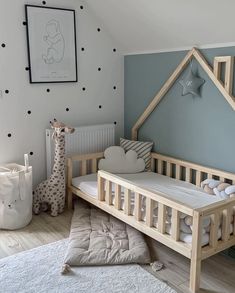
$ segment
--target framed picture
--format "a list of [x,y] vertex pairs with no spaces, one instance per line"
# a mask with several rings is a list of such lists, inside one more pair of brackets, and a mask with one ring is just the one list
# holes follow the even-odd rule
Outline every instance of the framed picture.
[[50,83],[73,82],[77,82],[77,60],[76,37],[76,29],[75,10],[29,5],[25,5],[26,20],[27,28],[27,37],[28,49],[29,67],[30,83]]

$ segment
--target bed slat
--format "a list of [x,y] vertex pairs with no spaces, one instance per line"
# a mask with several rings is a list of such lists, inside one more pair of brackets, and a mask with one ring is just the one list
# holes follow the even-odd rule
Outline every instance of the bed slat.
[[186,167],[185,170],[185,181],[187,182],[191,182],[191,173],[192,175],[191,169]]
[[87,161],[86,160],[82,160],[82,171],[81,169],[82,176],[86,175],[87,173]]
[[131,191],[129,189],[125,188],[124,193],[124,213],[128,215],[131,215]]
[[159,159],[157,161],[157,172],[160,174],[164,173],[163,172],[163,161]]
[[163,234],[165,233],[166,225],[166,206],[163,204],[159,202],[158,205],[158,228],[159,232]]
[[226,209],[222,212],[222,241],[227,241],[230,237],[230,228],[231,210],[228,208]]
[[175,173],[176,175],[176,179],[180,180],[181,178],[181,167],[178,165],[176,165]]
[[92,173],[96,173],[97,171],[97,160],[98,159],[94,158],[92,160]]
[[210,216],[211,220],[210,233],[209,245],[212,247],[216,247],[218,242],[218,232],[219,226],[220,216],[219,212],[218,212],[214,213],[214,214]]
[[148,227],[152,227],[153,225],[153,200],[147,197],[146,200],[146,224]]
[[121,209],[121,186],[117,184],[115,184],[115,199],[114,201],[115,207],[118,211],[119,210]]
[[212,174],[208,173],[207,176],[208,179],[212,179],[213,178]]
[[172,176],[172,172],[171,163],[167,162],[166,167],[166,174],[169,178],[170,177]]
[[98,176],[98,200],[100,201],[104,201],[105,197],[104,186],[105,181],[102,177]]
[[138,221],[142,220],[141,219],[141,195],[139,193],[135,193],[135,219]]
[[111,182],[107,180],[106,181],[106,188],[105,195],[106,203],[109,205],[113,204],[112,203],[112,182]]
[[180,222],[179,211],[175,210],[177,209],[172,209],[172,218],[171,222],[172,228],[172,238],[177,241],[179,241],[180,231]]
[[198,171],[196,171],[196,186],[200,187],[202,179],[202,172]]

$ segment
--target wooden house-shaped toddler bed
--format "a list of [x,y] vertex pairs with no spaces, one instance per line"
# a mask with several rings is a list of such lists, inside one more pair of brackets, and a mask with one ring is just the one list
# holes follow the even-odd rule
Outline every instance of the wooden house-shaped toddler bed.
[[[235,197],[230,197],[226,199],[219,199],[214,196],[204,193],[200,186],[202,181],[207,178],[215,178],[235,185],[235,174],[207,167],[155,153],[151,153],[151,172],[130,176],[119,176],[97,169],[98,161],[104,156],[103,152],[94,154],[76,155],[67,158],[68,176],[68,207],[72,208],[72,194],[76,195],[110,214],[183,255],[191,260],[190,275],[190,288],[192,292],[198,292],[200,285],[201,261],[223,250],[235,245],[235,223],[234,219]],[[138,136],[138,130],[177,79],[193,57],[196,59],[225,98],[235,111],[235,103],[231,93],[231,86],[233,62],[233,58],[215,59],[214,71],[197,49],[193,48],[179,65],[135,124],[132,130],[132,137],[135,141]],[[191,227],[192,231],[191,240],[187,242],[182,236],[181,229],[181,220],[185,216],[191,220]],[[225,85],[219,80],[220,62],[226,62],[226,68]],[[91,182],[96,186],[96,194],[92,194],[82,187],[82,182]],[[80,172],[79,177],[73,179],[73,165],[76,161],[80,163]],[[209,219],[210,223],[207,233],[208,239],[204,240],[203,228],[205,219]],[[144,176],[149,183],[149,177],[153,178],[150,185],[143,183],[143,177],[139,181],[138,176]],[[194,198],[194,204],[186,200],[187,194]],[[168,223],[170,214],[170,230]],[[188,193],[183,192],[186,188]],[[143,215],[143,204],[144,206],[144,218]],[[170,185],[175,187],[170,189]],[[157,216],[155,213],[157,207]]]

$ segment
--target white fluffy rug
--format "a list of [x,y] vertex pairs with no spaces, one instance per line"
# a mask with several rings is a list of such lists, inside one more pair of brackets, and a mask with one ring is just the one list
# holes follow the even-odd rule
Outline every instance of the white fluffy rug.
[[94,267],[79,267],[73,268],[71,273],[65,276],[60,274],[64,256],[67,246],[68,240],[64,240],[46,245],[8,257],[4,258],[0,260],[0,286],[6,293],[30,293],[34,292],[41,293],[66,293],[70,292],[89,293],[125,293],[177,293],[164,283],[160,281],[143,269],[138,265],[110,266]]

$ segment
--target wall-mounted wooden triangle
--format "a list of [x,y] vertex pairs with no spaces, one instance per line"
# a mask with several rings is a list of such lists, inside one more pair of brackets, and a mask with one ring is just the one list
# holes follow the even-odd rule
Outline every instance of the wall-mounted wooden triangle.
[[[167,81],[165,83],[157,94],[139,118],[135,124],[132,129],[132,139],[137,141],[138,135],[138,131],[145,121],[153,111],[173,85],[181,73],[188,65],[191,59],[195,58],[221,93],[233,109],[235,111],[235,100],[231,93],[231,82],[225,89],[225,86],[219,78],[219,77],[215,75],[213,70],[204,57],[195,47],[190,51],[189,51],[185,57],[178,66]],[[231,74],[230,77],[231,79]]]

